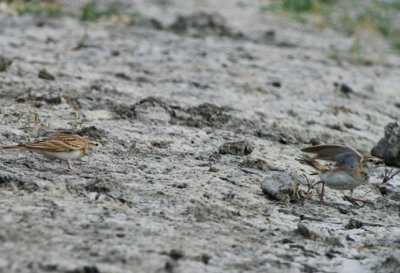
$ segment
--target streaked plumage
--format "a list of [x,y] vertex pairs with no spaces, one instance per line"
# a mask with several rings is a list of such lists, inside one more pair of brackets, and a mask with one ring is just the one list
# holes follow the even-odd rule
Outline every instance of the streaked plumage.
[[88,154],[92,150],[96,147],[100,145],[98,142],[87,139],[79,136],[73,135],[56,135],[34,141],[23,143],[17,145],[11,146],[7,146],[0,148],[6,150],[27,150],[38,153],[42,154],[47,157],[51,159],[57,159],[67,161],[69,169],[77,174],[77,171],[71,166],[70,160],[76,160]]

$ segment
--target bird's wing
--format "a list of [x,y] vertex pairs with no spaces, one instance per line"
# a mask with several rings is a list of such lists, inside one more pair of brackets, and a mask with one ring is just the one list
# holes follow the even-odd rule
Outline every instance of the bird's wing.
[[347,146],[337,145],[319,145],[305,148],[304,147],[301,151],[308,153],[311,153],[315,154],[314,158],[324,160],[335,162],[335,166],[350,167],[357,167],[360,163],[363,158],[361,154],[352,148]]
[[57,136],[52,136],[41,140],[24,143],[20,145],[29,149],[42,150],[46,151],[59,152],[71,151],[75,150],[79,150],[85,147],[86,142],[81,138],[76,136],[68,135],[59,135]]

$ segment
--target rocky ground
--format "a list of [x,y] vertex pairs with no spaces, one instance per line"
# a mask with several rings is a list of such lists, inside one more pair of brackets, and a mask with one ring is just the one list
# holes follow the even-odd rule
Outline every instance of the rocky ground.
[[[73,132],[100,140],[103,147],[74,164],[83,174],[78,177],[67,170],[66,165],[35,154],[4,151],[0,152],[0,272],[319,272],[400,272],[399,207],[396,198],[383,197],[375,186],[365,185],[356,189],[355,195],[369,201],[362,207],[344,200],[341,192],[327,189],[324,204],[320,204],[316,191],[307,200],[295,198],[291,192],[274,198],[263,193],[261,185],[305,183],[304,175],[313,171],[296,161],[302,147],[320,143],[348,144],[367,155],[383,136],[386,124],[397,121],[399,114],[400,58],[389,51],[374,53],[379,44],[375,39],[365,44],[373,63],[366,66],[330,58],[331,52],[351,52],[353,39],[328,29],[322,30],[259,10],[266,1],[236,1],[195,0],[143,1],[121,1],[123,9],[134,11],[141,15],[134,23],[121,20],[103,20],[93,23],[82,22],[73,16],[54,18],[15,15],[3,9],[0,13],[0,53],[3,57],[0,75],[0,143],[9,145],[58,132]],[[65,1],[72,14],[79,1]],[[380,183],[381,171],[370,179],[371,184]],[[391,180],[393,192],[400,179]]]

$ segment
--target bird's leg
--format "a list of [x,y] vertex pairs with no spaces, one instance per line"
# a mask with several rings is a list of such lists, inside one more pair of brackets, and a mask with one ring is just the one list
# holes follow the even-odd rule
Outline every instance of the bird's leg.
[[[350,196],[345,196],[342,198],[346,201],[348,201],[354,205],[361,207],[362,207],[366,204],[374,205],[374,203],[368,200],[358,199],[360,198],[354,198],[353,195],[353,190],[350,190]],[[361,205],[358,203],[356,202],[360,202],[361,204]]]
[[71,164],[71,163],[68,159],[67,163],[68,165],[68,169],[72,172],[77,175],[80,175],[80,172],[74,168],[73,167]]
[[358,202],[364,202],[366,201],[356,198],[354,198],[353,195],[354,190],[352,190],[354,189],[350,190],[350,194],[349,201],[353,203]]

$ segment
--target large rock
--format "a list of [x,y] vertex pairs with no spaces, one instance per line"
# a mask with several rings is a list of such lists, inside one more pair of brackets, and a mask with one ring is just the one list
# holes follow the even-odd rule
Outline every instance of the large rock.
[[295,183],[298,183],[298,177],[292,173],[285,173],[276,173],[272,175],[265,178],[261,184],[261,188],[264,194],[266,194],[270,199],[275,200],[282,201],[288,197],[294,196],[295,187]]
[[387,165],[400,167],[400,126],[396,121],[385,126],[385,135],[372,150],[371,153],[374,156],[384,159],[385,164]]
[[229,154],[242,156],[246,156],[250,154],[254,151],[254,146],[249,142],[245,140],[241,140],[243,141],[227,142],[225,143],[219,147],[219,153],[222,154]]

